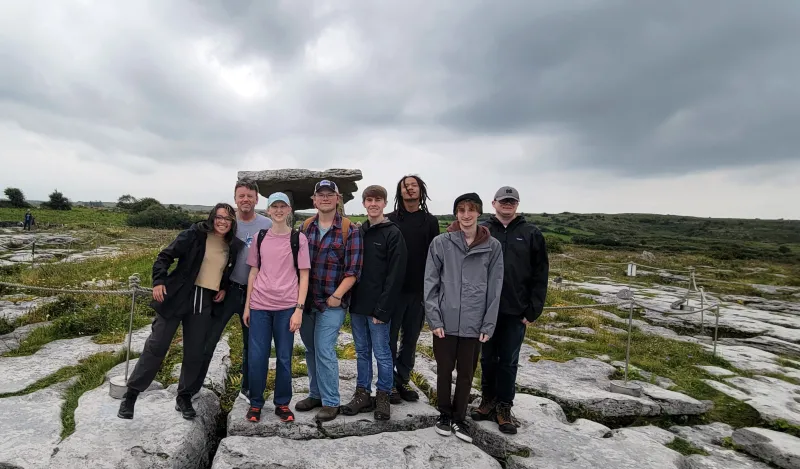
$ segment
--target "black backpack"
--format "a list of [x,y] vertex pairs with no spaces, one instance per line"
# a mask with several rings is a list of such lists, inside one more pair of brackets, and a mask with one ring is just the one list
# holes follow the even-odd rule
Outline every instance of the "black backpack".
[[[301,233],[293,228],[290,237],[290,243],[293,257],[294,265],[298,279],[299,277],[298,259],[299,245],[299,234]],[[260,248],[263,240],[267,232],[268,231],[263,229],[259,231],[257,239],[257,249],[258,267],[260,270],[261,264],[261,257]]]

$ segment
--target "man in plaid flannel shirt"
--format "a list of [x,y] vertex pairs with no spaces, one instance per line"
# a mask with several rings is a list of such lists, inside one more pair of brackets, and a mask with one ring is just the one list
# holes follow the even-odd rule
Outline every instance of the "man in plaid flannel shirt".
[[336,211],[341,196],[335,183],[326,179],[316,184],[313,199],[318,214],[302,229],[308,240],[311,262],[309,286],[304,316],[300,331],[302,340],[306,348],[306,357],[309,379],[309,396],[295,405],[296,411],[308,411],[321,406],[315,418],[318,421],[327,421],[335,419],[339,412],[340,401],[339,388],[339,368],[336,346],[339,332],[344,321],[350,298],[350,291],[361,275],[363,247],[361,233],[355,224],[350,224],[345,243],[343,229],[343,217]]

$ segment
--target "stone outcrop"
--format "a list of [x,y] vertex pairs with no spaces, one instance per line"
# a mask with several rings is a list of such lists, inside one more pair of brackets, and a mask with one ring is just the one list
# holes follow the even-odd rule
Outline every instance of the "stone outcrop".
[[272,193],[278,191],[287,193],[292,201],[293,210],[305,210],[313,208],[311,200],[315,184],[321,180],[327,179],[336,183],[345,203],[353,199],[353,193],[358,190],[356,182],[362,179],[362,171],[355,169],[330,169],[322,171],[314,171],[303,169],[280,169],[276,170],[254,171],[238,171],[239,180],[245,179],[253,181],[257,184],[261,195],[266,198]]
[[794,425],[800,426],[800,401],[800,386],[775,378],[759,376],[753,378],[739,377],[727,378],[722,382],[711,380],[704,380],[704,382],[713,388],[733,398],[741,401],[753,407],[766,421],[773,422],[784,420]]
[[735,431],[732,437],[734,443],[750,454],[784,469],[800,469],[800,439],[788,434],[761,428],[743,428]]
[[408,432],[386,433],[361,437],[350,437],[333,440],[299,441],[276,437],[266,438],[253,438],[234,436],[222,440],[213,462],[212,469],[232,469],[284,467],[315,469],[433,468],[501,469],[500,463],[475,446],[459,441],[453,436],[446,438],[437,435],[431,427],[426,429]]
[[615,372],[615,367],[601,361],[584,358],[577,358],[564,363],[560,363],[547,360],[540,360],[535,363],[521,363],[518,373],[517,384],[521,389],[550,398],[571,409],[606,418],[613,418],[641,416],[676,415],[693,415],[705,413],[712,408],[712,401],[699,401],[684,394],[664,389],[656,385],[639,381],[633,381],[641,386],[643,391],[642,398],[611,392],[609,376]]

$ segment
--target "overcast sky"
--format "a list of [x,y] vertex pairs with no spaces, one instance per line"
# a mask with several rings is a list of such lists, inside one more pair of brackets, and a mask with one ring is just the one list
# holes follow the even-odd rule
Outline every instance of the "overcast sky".
[[[0,187],[19,186],[30,199],[44,199],[55,187],[74,200],[116,200],[121,194],[155,197],[166,203],[209,204],[231,200],[237,170],[357,168],[364,172],[360,187],[377,182],[393,192],[402,174],[418,173],[429,185],[433,213],[450,213],[453,199],[463,192],[477,191],[487,204],[500,185],[511,184],[521,192],[522,210],[532,212],[647,212],[719,217],[800,218],[800,0],[692,0],[484,0],[318,0],[140,0],[128,2],[83,0],[33,0],[0,2]],[[357,199],[346,206],[349,212],[363,213]]]

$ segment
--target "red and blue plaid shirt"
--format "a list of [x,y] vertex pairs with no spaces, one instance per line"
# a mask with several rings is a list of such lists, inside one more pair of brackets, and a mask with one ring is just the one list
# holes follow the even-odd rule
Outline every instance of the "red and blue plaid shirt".
[[[337,212],[329,230],[322,237],[319,228],[317,215],[304,232],[308,240],[311,265],[308,293],[307,297],[316,311],[325,311],[328,307],[326,301],[335,291],[344,278],[350,276],[355,276],[357,282],[360,278],[363,261],[363,246],[361,233],[355,223],[351,223],[350,230],[346,245],[344,246],[342,228],[342,216]],[[342,298],[342,308],[347,309],[350,301],[350,290]]]

